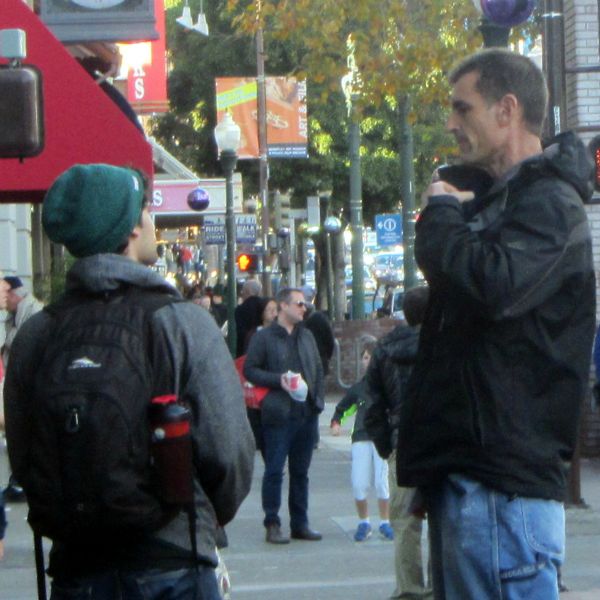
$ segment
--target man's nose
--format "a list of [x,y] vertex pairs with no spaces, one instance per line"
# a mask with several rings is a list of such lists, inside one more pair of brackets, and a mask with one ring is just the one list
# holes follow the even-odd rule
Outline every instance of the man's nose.
[[446,131],[450,132],[454,132],[457,128],[457,124],[453,113],[451,113],[447,118],[445,126]]

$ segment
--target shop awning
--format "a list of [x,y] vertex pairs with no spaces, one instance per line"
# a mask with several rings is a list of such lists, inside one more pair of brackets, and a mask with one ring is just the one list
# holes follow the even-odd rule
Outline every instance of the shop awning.
[[152,149],[144,136],[109,97],[101,89],[22,0],[3,0],[0,15],[0,29],[20,28],[27,32],[27,57],[23,63],[34,65],[42,71],[44,102],[45,146],[42,153],[21,163],[18,159],[0,159],[0,202],[39,202],[50,185],[58,175],[73,164],[97,162],[136,167],[152,175]]

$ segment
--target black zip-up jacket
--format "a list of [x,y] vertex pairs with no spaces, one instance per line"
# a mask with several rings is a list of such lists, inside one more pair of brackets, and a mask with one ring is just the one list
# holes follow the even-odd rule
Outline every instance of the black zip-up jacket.
[[355,414],[355,418],[351,436],[352,443],[363,441],[372,441],[365,427],[365,417],[370,401],[365,378],[364,377],[352,386],[336,406],[331,420],[331,424],[336,423],[341,424],[346,417]]
[[364,424],[370,438],[374,443],[380,456],[387,459],[396,447],[400,407],[405,395],[410,373],[416,359],[420,329],[402,324],[395,328],[378,342],[374,350],[365,379],[370,403],[367,409]]
[[[270,325],[256,332],[250,341],[244,366],[244,375],[248,381],[259,386],[271,388],[270,392],[266,395],[261,405],[262,423],[266,425],[284,425],[292,414],[297,415],[299,410],[292,411],[292,398],[281,386],[281,375],[290,369],[292,357],[288,356],[288,339],[290,335],[285,328],[276,321]],[[310,412],[321,413],[324,407],[324,386],[323,369],[314,337],[302,324],[298,324],[292,332],[301,366],[301,374],[308,387],[308,396],[305,408]],[[297,402],[295,408],[300,408]]]
[[592,196],[592,166],[585,148],[573,133],[564,133],[540,155],[524,161],[506,181],[496,183],[487,194],[461,206],[453,196],[433,196],[417,223],[415,252],[418,263],[430,284],[430,299],[421,334],[418,358],[409,383],[407,399],[401,408],[398,458],[398,484],[404,486],[435,484],[447,473],[458,472],[507,494],[561,500],[565,494],[564,461],[570,460],[576,441],[582,401],[586,392],[595,322],[595,282],[589,229],[583,203]]

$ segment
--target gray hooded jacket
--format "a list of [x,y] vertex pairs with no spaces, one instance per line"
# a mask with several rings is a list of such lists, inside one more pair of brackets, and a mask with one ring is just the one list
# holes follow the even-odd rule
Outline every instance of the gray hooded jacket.
[[[197,468],[195,484],[198,554],[200,561],[215,565],[215,532],[217,524],[224,525],[232,520],[238,508],[250,489],[254,455],[254,441],[246,416],[239,379],[221,333],[210,314],[193,303],[175,302],[155,311],[151,318],[152,340],[161,339],[161,348],[168,348],[168,355],[154,357],[153,369],[163,380],[170,381],[174,392],[191,407],[194,457]],[[159,531],[136,543],[118,539],[105,547],[91,539],[89,548],[74,548],[55,543],[50,562],[51,575],[87,573],[114,567],[136,569],[154,568],[175,569],[190,563],[190,539],[187,516],[182,512]],[[6,428],[10,461],[17,479],[26,472],[29,444],[27,415],[30,410],[31,389],[37,362],[50,333],[51,316],[43,310],[25,323],[14,340],[5,388]],[[150,291],[166,293],[178,298],[179,294],[151,269],[116,254],[101,254],[78,260],[67,275],[67,293],[113,291],[125,286],[135,286]]]

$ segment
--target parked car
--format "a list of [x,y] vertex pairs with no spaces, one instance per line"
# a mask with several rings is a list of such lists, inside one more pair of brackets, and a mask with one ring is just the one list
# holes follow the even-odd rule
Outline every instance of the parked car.
[[402,280],[403,276],[403,253],[382,253],[375,256],[374,261],[371,267],[373,275],[377,280],[384,279]]

